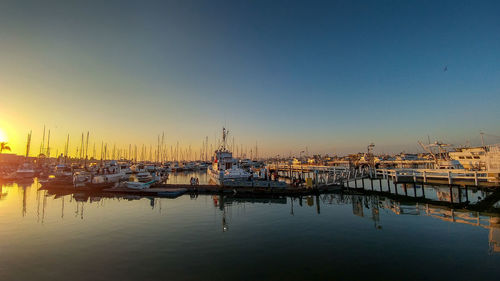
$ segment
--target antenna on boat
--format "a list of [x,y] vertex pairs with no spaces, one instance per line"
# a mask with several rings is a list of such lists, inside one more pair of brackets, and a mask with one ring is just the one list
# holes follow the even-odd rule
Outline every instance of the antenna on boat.
[[229,133],[229,131],[224,127],[223,126],[222,139],[221,150],[226,151],[226,139]]
[[481,131],[480,133],[482,146],[485,147],[484,138],[484,132]]

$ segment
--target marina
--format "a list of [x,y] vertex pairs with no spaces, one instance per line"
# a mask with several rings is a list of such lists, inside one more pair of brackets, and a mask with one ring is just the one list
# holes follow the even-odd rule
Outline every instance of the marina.
[[[500,261],[500,212],[467,209],[439,202],[449,194],[446,188],[427,186],[425,192],[434,202],[414,202],[381,194],[373,194],[350,191],[299,196],[252,197],[248,195],[187,193],[174,199],[144,195],[86,193],[39,189],[36,179],[33,183],[1,183],[0,214],[3,230],[0,236],[3,253],[0,257],[0,279],[15,278],[30,279],[36,276],[39,280],[59,279],[69,273],[86,274],[79,263],[83,262],[74,252],[85,248],[87,254],[101,257],[85,260],[86,265],[92,267],[102,279],[117,278],[138,278],[152,274],[167,277],[174,273],[195,279],[204,278],[211,270],[213,263],[199,257],[200,249],[221,263],[234,265],[231,269],[216,272],[217,278],[226,279],[241,271],[257,271],[248,278],[271,274],[277,264],[291,268],[279,275],[294,280],[322,274],[349,277],[360,263],[369,268],[369,273],[361,273],[364,279],[377,274],[379,279],[392,279],[395,274],[412,274],[411,280],[422,279],[424,274],[409,264],[418,263],[423,266],[432,266],[431,259],[442,259],[440,274],[458,278],[486,278],[499,272],[495,265]],[[385,260],[390,260],[392,255],[380,249],[389,248],[393,252],[410,247],[418,248],[422,250],[404,256],[404,261],[391,261],[399,268],[397,272],[385,270]],[[14,264],[15,258],[24,254],[18,249],[38,249],[25,258],[23,265],[36,264],[29,272]],[[303,255],[312,257],[315,264],[324,264],[322,271],[304,269]],[[457,251],[469,258],[450,261],[444,251]],[[475,202],[486,193],[468,190],[470,201]],[[247,263],[233,263],[242,252],[251,260]],[[133,271],[122,269],[144,261],[153,266],[136,267]],[[479,272],[474,270],[478,262],[492,265]],[[180,265],[197,262],[199,269],[194,271]],[[356,249],[360,249],[371,258],[360,258]],[[21,226],[30,229],[19,234],[15,229]],[[299,248],[285,246],[292,242],[301,244]],[[142,243],[130,243],[131,239],[140,239]],[[185,182],[189,182],[189,176],[181,174]],[[64,261],[68,266],[62,268],[58,265]],[[256,243],[241,243],[242,239]],[[403,194],[402,187],[398,186],[399,194]],[[42,257],[51,256],[50,262]],[[360,246],[359,238],[365,242]],[[164,229],[170,229],[166,235]]]
[[186,281],[405,280],[499,280],[500,273],[500,72],[499,1],[415,1],[332,0],[328,1],[273,0],[149,1],[73,1],[3,0],[0,9],[0,281],[117,281],[160,280]]

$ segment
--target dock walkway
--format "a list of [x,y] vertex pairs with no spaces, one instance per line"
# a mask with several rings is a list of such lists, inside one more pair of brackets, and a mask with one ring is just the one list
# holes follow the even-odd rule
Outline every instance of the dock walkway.
[[161,197],[170,194],[194,193],[213,194],[219,194],[223,193],[230,194],[237,194],[253,196],[299,196],[313,194],[333,192],[342,190],[342,186],[320,186],[312,188],[298,187],[273,188],[259,187],[238,187],[234,186],[228,187],[213,185],[197,185],[175,184],[162,184],[153,187],[142,189],[132,189],[124,187],[116,187],[103,189],[98,191],[82,187],[83,188],[76,188],[72,185],[58,186],[44,186],[43,189],[51,190],[55,190],[67,192],[96,192],[119,195],[130,194],[144,196],[156,196]]

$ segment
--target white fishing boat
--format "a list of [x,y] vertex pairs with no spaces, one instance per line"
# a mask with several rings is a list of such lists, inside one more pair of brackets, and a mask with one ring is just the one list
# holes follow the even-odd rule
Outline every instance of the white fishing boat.
[[43,180],[39,180],[39,181],[42,185],[43,186],[47,185],[51,186],[56,185],[71,185],[73,182],[73,172],[71,167],[64,164],[60,164],[55,167],[55,168],[53,173],[49,175],[47,179]]
[[151,181],[153,178],[152,174],[146,171],[142,172],[140,172],[135,175],[138,181],[143,183]]
[[98,189],[116,186],[120,181],[122,177],[122,173],[110,174],[102,174],[94,175],[91,173],[85,171],[76,172],[73,176],[73,185],[78,188],[79,187],[85,187],[94,189]]
[[185,162],[187,163],[183,163],[183,170],[186,171],[190,171],[195,170],[196,166],[196,163],[194,162]]
[[35,171],[32,164],[28,162],[24,162],[16,171],[16,177],[19,178],[33,178],[35,175]]
[[232,152],[227,149],[226,145],[226,141],[228,133],[225,128],[223,128],[222,139],[222,143],[220,148],[215,151],[213,158],[212,165],[208,167],[207,172],[212,180],[216,182],[219,185],[223,185],[225,181],[232,181],[247,180],[251,178],[251,174],[239,167],[237,160],[232,157]]
[[131,170],[135,173],[137,173],[146,172],[146,168],[144,164],[140,163],[136,164],[131,167]]
[[480,171],[491,170],[496,170],[494,166],[495,161],[499,161],[500,157],[500,153],[498,152],[500,148],[500,144],[495,144],[497,145],[492,145],[476,147],[466,147],[458,148],[454,151],[450,152],[449,153],[450,158],[459,162],[465,169],[470,170]]
[[133,173],[132,168],[131,170],[130,164],[126,162],[121,162],[123,163],[119,163],[120,169],[121,172],[126,174],[129,175]]
[[[443,143],[437,141],[434,143],[426,145],[419,141],[420,146],[429,153],[429,154],[435,162],[434,165],[434,169],[445,170],[457,170],[464,169],[460,162],[451,158],[447,149],[449,147],[452,145]],[[437,148],[437,152],[434,151],[433,148]]]
[[178,162],[172,162],[169,166],[169,171],[172,172],[178,172],[183,170],[183,166],[182,168]]

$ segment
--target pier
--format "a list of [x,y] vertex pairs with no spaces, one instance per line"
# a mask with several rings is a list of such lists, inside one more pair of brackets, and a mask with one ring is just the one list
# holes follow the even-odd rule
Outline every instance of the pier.
[[442,184],[451,185],[455,184],[460,185],[466,185],[492,187],[498,186],[500,183],[499,175],[494,173],[489,173],[486,171],[451,170],[428,169],[375,169],[374,172],[376,178],[391,179],[395,182],[400,183],[407,183]]
[[298,196],[327,193],[339,191],[343,188],[340,186],[331,186],[322,185],[314,188],[302,187],[269,188],[263,187],[234,186],[202,185],[173,184],[161,184],[153,187],[142,189],[132,189],[124,187],[115,187],[98,190],[94,190],[84,187],[76,188],[71,185],[45,186],[40,189],[50,190],[73,193],[80,192],[102,193],[119,195],[128,194],[143,196],[173,197],[175,196],[164,196],[177,194],[179,196],[185,193],[216,194],[233,194],[255,196]]

